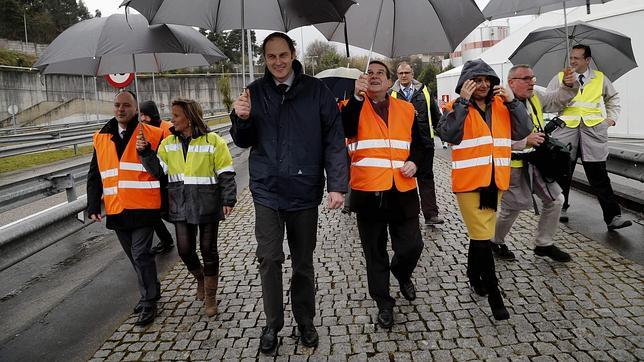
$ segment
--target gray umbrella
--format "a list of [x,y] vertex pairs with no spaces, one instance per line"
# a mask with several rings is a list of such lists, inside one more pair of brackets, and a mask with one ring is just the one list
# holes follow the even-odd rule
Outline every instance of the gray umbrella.
[[474,29],[485,20],[474,0],[406,0],[402,1],[386,0],[361,0],[358,5],[350,8],[345,15],[348,39],[345,38],[345,32],[344,23],[328,23],[315,25],[328,40],[343,42],[366,49],[373,47],[373,51],[388,57],[393,57],[421,53],[446,53],[451,51]]
[[[637,66],[632,49],[630,38],[616,32],[596,27],[580,22],[569,23],[570,41],[574,44],[584,44],[590,46],[592,53],[592,59],[596,67],[602,71],[609,79],[613,81]],[[568,46],[564,34],[564,28],[560,26],[539,29],[530,33],[508,59],[514,64],[528,64],[532,66],[539,84],[545,86],[551,77],[565,67]]]
[[556,10],[593,4],[603,4],[612,0],[532,0],[528,1],[524,0],[491,0],[482,11],[485,18],[489,20],[503,18],[526,15],[537,15]]
[[355,3],[355,0],[221,0],[124,0],[121,5],[133,8],[142,14],[153,24],[177,24],[195,26],[218,32],[225,30],[242,29],[242,78],[245,86],[244,53],[244,28],[255,29],[277,30],[285,32],[298,27],[324,22],[341,21],[348,8]]
[[72,74],[97,76],[113,73],[122,73],[135,72],[135,89],[138,94],[138,83],[137,72],[157,72],[188,67],[209,65],[226,57],[212,42],[191,27],[175,25],[156,25],[150,26],[145,18],[139,15],[131,15],[115,14],[108,17],[85,20],[70,27],[53,40],[34,65],[44,74]]
[[130,15],[126,18],[125,14],[115,14],[108,17],[85,20],[70,27],[53,40],[34,65],[43,73],[80,74],[96,76],[113,73],[136,72],[155,72],[195,66],[207,66],[226,57],[212,42],[191,27],[175,25],[159,25],[149,26],[146,19],[139,15]]

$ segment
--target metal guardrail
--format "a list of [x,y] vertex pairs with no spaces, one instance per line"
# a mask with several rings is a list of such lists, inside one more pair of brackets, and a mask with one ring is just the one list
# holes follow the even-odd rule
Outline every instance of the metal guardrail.
[[56,130],[67,129],[73,127],[82,126],[86,126],[98,124],[103,124],[110,119],[102,119],[100,120],[96,120],[76,122],[61,124],[44,125],[28,126],[22,126],[15,129],[11,127],[7,128],[0,128],[0,135],[20,135],[22,134],[40,131],[51,131]]
[[[14,223],[0,227],[0,271],[5,269],[27,258],[70,235],[92,224],[94,221],[88,220],[84,212],[87,206],[86,194],[76,200],[75,179],[71,172],[66,174],[61,173],[52,179],[45,179],[50,187],[64,188],[67,193],[68,202],[60,204]],[[75,166],[71,170],[78,171],[75,167],[84,167],[84,173],[87,173],[88,161]],[[227,129],[231,124],[227,123],[214,128],[215,131]],[[222,136],[228,144],[232,144],[232,137],[228,134]]]
[[642,182],[644,182],[644,153],[613,147],[609,147],[609,155],[607,161],[607,169],[609,173],[612,173]]
[[104,123],[95,123],[95,124],[76,126],[65,128],[41,131],[27,133],[6,135],[0,135],[0,144],[9,144],[24,143],[43,140],[60,139],[60,138],[69,137],[73,135],[87,134],[91,134],[97,130],[101,129],[104,125]]
[[[92,133],[72,136],[52,140],[48,140],[24,143],[17,145],[13,145],[2,147],[0,147],[0,158],[36,152],[46,151],[47,150],[90,143],[92,140]],[[203,117],[206,121],[211,119],[223,117],[229,114],[225,113],[222,113],[207,117]]]

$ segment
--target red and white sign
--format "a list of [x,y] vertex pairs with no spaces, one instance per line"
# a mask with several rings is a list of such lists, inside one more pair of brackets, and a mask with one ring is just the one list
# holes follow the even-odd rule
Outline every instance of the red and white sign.
[[105,75],[105,78],[109,84],[116,88],[121,89],[126,87],[131,84],[134,79],[134,73],[118,73],[116,74],[109,74]]
[[448,95],[442,95],[442,99],[441,100],[445,103],[449,103],[450,99],[450,96]]

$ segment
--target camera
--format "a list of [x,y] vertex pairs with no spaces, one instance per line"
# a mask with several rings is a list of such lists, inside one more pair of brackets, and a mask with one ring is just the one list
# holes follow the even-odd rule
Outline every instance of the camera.
[[552,132],[558,128],[564,128],[566,123],[557,116],[553,118],[548,120],[543,130],[546,135],[550,135]]

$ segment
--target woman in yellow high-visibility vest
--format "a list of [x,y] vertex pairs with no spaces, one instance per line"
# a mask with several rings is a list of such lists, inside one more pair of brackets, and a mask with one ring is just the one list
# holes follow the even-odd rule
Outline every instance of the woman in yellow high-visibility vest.
[[[193,100],[179,99],[172,102],[172,134],[162,141],[155,156],[141,134],[137,140],[137,148],[147,172],[159,176],[168,175],[168,219],[175,224],[177,243],[179,254],[187,268],[197,280],[197,299],[205,299],[206,314],[211,317],[217,313],[216,293],[218,284],[219,259],[217,247],[218,222],[230,214],[236,202],[236,188],[232,158],[225,140],[215,133],[210,131],[203,121],[203,113],[199,104]],[[196,252],[196,242],[197,230],[199,230],[199,239],[203,268]]]

